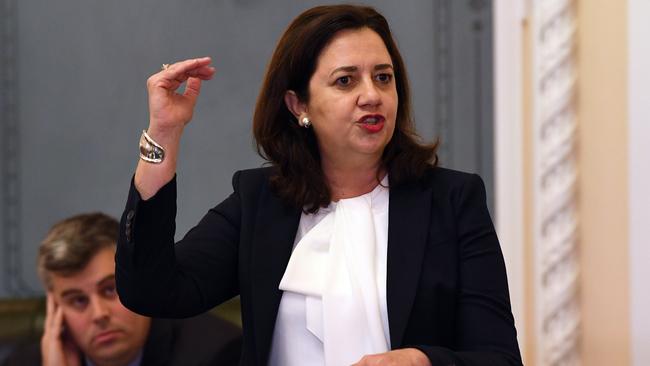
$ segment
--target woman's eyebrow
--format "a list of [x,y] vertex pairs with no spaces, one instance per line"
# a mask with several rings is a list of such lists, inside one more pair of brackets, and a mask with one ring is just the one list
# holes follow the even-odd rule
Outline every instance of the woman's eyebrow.
[[358,67],[356,66],[343,66],[335,69],[331,72],[330,76],[337,72],[341,71],[350,72],[354,72],[358,70]]
[[[330,76],[336,73],[341,71],[348,72],[355,72],[359,69],[358,68],[357,66],[343,66],[335,69],[331,72]],[[393,66],[390,64],[379,64],[374,66],[374,70],[378,70],[393,69]]]
[[379,64],[374,67],[374,70],[378,70],[393,69],[393,66],[390,64]]

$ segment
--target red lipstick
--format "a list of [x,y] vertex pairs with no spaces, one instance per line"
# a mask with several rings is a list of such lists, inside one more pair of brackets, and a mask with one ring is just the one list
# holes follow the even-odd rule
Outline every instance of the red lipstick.
[[385,119],[382,115],[376,114],[372,114],[370,115],[366,115],[357,121],[361,128],[365,129],[368,133],[375,133],[381,131],[384,125]]

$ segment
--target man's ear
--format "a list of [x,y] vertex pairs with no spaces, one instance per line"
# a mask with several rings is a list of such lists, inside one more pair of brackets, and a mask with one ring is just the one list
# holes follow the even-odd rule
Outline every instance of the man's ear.
[[287,108],[294,116],[298,120],[307,113],[307,108],[305,103],[301,102],[295,92],[291,90],[286,90],[284,97],[285,104]]

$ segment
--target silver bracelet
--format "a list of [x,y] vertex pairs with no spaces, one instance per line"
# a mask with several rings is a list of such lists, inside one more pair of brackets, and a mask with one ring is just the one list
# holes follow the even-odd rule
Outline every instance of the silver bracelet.
[[165,152],[163,147],[156,142],[147,134],[146,130],[143,130],[139,143],[140,158],[145,161],[151,163],[155,164],[159,164],[163,162],[165,156]]

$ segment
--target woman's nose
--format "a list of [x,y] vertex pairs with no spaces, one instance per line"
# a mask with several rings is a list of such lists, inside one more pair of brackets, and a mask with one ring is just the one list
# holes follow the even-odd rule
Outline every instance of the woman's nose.
[[364,107],[373,107],[377,106],[381,104],[381,96],[377,86],[372,78],[368,78],[363,81],[360,86],[360,92],[359,96],[358,101],[359,106]]

